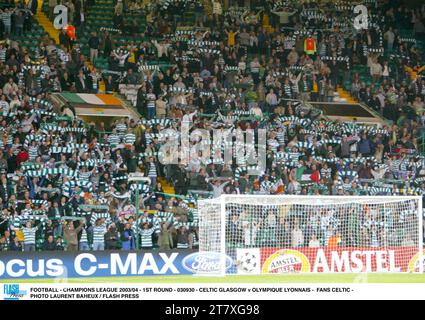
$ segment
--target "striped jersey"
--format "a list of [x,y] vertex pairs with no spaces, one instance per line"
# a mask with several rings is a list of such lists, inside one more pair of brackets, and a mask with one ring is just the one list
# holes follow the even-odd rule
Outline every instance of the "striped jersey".
[[20,152],[19,148],[22,147],[22,144],[18,144],[14,143],[12,146],[13,150],[14,148],[14,153],[12,154],[17,155],[18,155],[19,151]]
[[93,243],[104,243],[104,236],[107,231],[105,225],[103,224],[104,225],[96,226],[93,229]]
[[38,228],[37,227],[29,228],[24,227],[21,229],[24,236],[24,244],[28,245],[29,244],[35,244],[36,238],[36,232]]
[[6,101],[0,100],[0,109],[2,113],[3,111],[3,115],[7,115],[9,110],[9,103]]
[[154,163],[151,163],[149,168],[148,177],[157,177],[157,171],[156,167]]
[[279,143],[280,146],[284,146],[285,144],[285,134],[284,130],[282,131],[278,131],[276,134],[276,138]]
[[284,88],[284,92],[287,97],[292,97],[292,90],[290,85],[289,84],[285,84],[283,90]]
[[4,12],[1,14],[1,18],[5,26],[11,26],[11,21],[12,13],[10,12]]
[[390,167],[391,171],[398,171],[400,167],[401,161],[402,160],[397,159],[392,161],[391,160]]
[[257,64],[251,63],[250,67],[251,71],[251,73],[259,73],[260,69],[260,66]]
[[331,168],[322,168],[320,171],[321,176],[326,179],[330,179],[331,178],[331,174],[332,170]]
[[358,178],[358,173],[356,171],[350,170],[347,170],[339,172],[339,179],[343,179],[347,178],[351,181],[359,179]]
[[36,146],[30,146],[28,151],[29,153],[29,159],[30,161],[34,161],[38,155],[38,149],[40,149]]
[[299,93],[299,89],[298,84],[297,82],[293,82],[292,86],[292,90],[295,94]]
[[267,144],[271,149],[274,152],[272,153],[277,153],[277,150],[280,144],[274,139],[269,139],[267,142]]
[[303,81],[302,84],[303,88],[303,92],[308,92],[309,90],[308,83],[307,81]]
[[136,138],[135,134],[130,133],[126,133],[128,134],[125,134],[123,140],[124,144],[128,144],[133,145],[135,143],[136,139]]
[[6,144],[8,145],[12,145],[13,143],[13,136],[14,135],[10,134],[6,137]]
[[88,243],[87,233],[84,227],[82,230],[80,241],[80,243]]
[[263,181],[261,184],[261,190],[267,193],[270,193],[270,191],[274,184],[272,181]]
[[90,177],[92,173],[88,171],[86,172],[79,172],[79,179],[82,180],[87,180],[85,181],[89,180]]
[[155,108],[155,104],[156,98],[155,94],[150,93],[146,95],[147,103],[147,107],[150,108]]
[[152,236],[155,230],[155,227],[153,227],[149,229],[142,229],[141,232],[141,247],[144,248],[152,248],[153,246]]
[[327,53],[327,48],[326,43],[322,42],[319,46],[319,55],[321,56],[325,56]]
[[189,248],[189,243],[188,234],[186,233],[183,234],[181,233],[178,234],[177,244],[177,248],[180,249],[185,249]]
[[6,54],[7,50],[5,48],[1,48],[3,49],[0,49],[0,62],[3,62],[3,64],[6,60]]
[[288,155],[289,160],[293,162],[297,162],[299,160],[300,154],[301,153],[295,152],[289,152]]
[[25,208],[27,209],[23,209],[21,213],[23,216],[32,215],[33,213],[32,209],[30,208]]
[[112,134],[108,136],[108,142],[109,142],[111,146],[115,146],[119,144],[120,142],[120,137],[118,135]]
[[145,133],[145,136],[146,144],[150,144],[153,140],[155,136],[153,133]]
[[401,171],[407,171],[409,166],[409,161],[407,160],[401,160],[400,162],[400,166],[399,166]]
[[123,123],[120,123],[116,125],[116,129],[118,132],[118,134],[124,134],[127,130],[127,125]]

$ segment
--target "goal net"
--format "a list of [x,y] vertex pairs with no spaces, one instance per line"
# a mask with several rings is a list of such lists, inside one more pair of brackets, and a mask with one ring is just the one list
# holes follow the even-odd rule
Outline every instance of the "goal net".
[[297,196],[272,196],[227,195],[214,199],[199,201],[199,238],[200,252],[204,254],[215,254],[219,259],[219,268],[214,269],[217,274],[259,274],[309,272],[315,273],[362,272],[423,272],[423,228],[422,197],[383,197]]

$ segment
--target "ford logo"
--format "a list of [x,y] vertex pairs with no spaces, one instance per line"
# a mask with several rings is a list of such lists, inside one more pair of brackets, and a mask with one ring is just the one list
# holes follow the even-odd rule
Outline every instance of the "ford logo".
[[[221,264],[221,254],[214,252],[207,253],[194,253],[187,256],[182,260],[182,264],[185,269],[191,272],[196,273],[220,273]],[[226,263],[226,271],[233,266],[233,259],[226,255],[225,257]]]

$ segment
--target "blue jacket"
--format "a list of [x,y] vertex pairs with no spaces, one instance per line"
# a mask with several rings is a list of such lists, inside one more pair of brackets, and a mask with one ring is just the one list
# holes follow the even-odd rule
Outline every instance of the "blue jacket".
[[366,140],[361,139],[358,144],[360,154],[370,154],[372,150],[371,149],[371,143],[369,139],[364,139]]
[[[122,250],[134,250],[136,249],[135,240],[135,235],[133,230],[131,229],[127,230],[124,230],[122,236]],[[128,238],[131,236],[131,239]]]

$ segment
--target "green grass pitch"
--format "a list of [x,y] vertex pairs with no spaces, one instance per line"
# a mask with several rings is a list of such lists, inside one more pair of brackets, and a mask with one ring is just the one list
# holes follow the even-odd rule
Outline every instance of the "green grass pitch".
[[273,283],[277,284],[294,283],[361,283],[425,283],[425,274],[407,274],[296,274],[274,275],[248,276],[234,275],[223,277],[182,276],[166,276],[122,277],[89,278],[67,279],[0,279],[0,283],[80,283],[84,284],[89,283],[124,283],[128,284],[145,283],[157,284],[176,283],[198,283],[202,284],[229,283],[253,283],[257,284],[262,283]]

